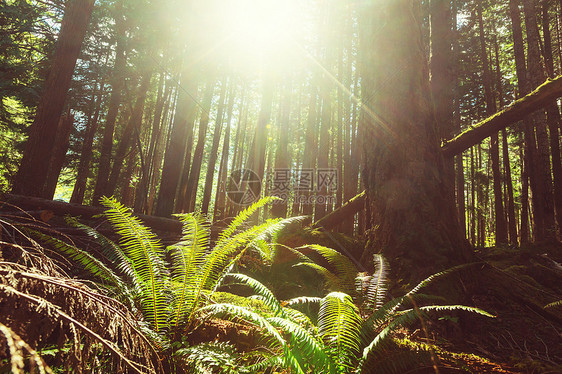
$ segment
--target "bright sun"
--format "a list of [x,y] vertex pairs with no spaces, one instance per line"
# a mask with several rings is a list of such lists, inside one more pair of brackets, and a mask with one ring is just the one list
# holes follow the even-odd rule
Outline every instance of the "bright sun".
[[308,1],[298,0],[216,0],[204,2],[200,20],[204,25],[200,35],[205,41],[205,49],[217,53],[219,57],[227,59],[230,63],[248,65],[252,66],[256,64],[279,65],[289,61],[303,41],[306,35],[305,24],[303,15],[305,11],[304,6]]

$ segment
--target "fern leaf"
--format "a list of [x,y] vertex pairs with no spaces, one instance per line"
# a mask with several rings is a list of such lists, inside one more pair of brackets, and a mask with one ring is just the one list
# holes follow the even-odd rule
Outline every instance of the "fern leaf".
[[562,306],[562,300],[558,300],[558,301],[553,302],[546,305],[544,308],[550,308],[560,306]]
[[280,303],[270,290],[260,282],[246,275],[238,273],[230,273],[226,277],[234,279],[252,288],[262,299],[267,306],[277,315],[280,313],[282,308]]
[[[299,355],[303,355],[306,359],[306,363],[317,372],[326,373],[331,373],[335,372],[335,367],[326,353],[322,341],[318,341],[316,338],[303,328],[297,324],[285,318],[273,317],[266,319],[275,327],[281,328],[284,332],[290,336],[289,343],[293,351],[295,350],[299,351]],[[304,366],[305,363],[300,362],[300,366]]]
[[102,197],[101,202],[106,208],[105,215],[120,237],[120,245],[129,259],[142,285],[141,306],[144,315],[157,332],[166,327],[168,317],[167,312],[169,301],[166,293],[167,287],[167,271],[163,260],[164,256],[164,248],[154,233],[144,226],[138,218],[133,216],[127,208],[112,198]]
[[325,344],[331,348],[330,352],[332,359],[336,364],[338,370],[351,370],[353,367],[353,362],[359,351],[359,332],[362,321],[357,309],[349,295],[338,292],[332,292],[322,299],[318,317],[318,322],[319,332]]
[[367,299],[368,303],[374,304],[374,308],[376,309],[380,308],[383,304],[385,295],[386,295],[388,277],[387,279],[388,265],[382,255],[378,254],[374,255],[375,272],[371,278],[371,280],[369,283],[367,294]]
[[115,265],[117,269],[123,273],[128,279],[136,285],[138,285],[137,279],[130,260],[123,252],[121,248],[112,241],[91,227],[81,223],[74,217],[67,216],[65,219],[68,225],[77,228],[95,240],[101,247],[104,256]]
[[173,300],[172,298],[172,305],[173,315],[171,323],[177,328],[188,312],[197,302],[195,294],[197,275],[205,258],[205,252],[209,244],[209,230],[208,225],[199,214],[186,214],[176,215],[183,224],[183,233],[182,240],[178,243],[167,248],[173,258],[171,275]]
[[120,289],[124,289],[125,286],[119,277],[115,273],[99,260],[90,254],[78,248],[63,241],[37,231],[26,229],[26,233],[45,243],[49,244],[58,252],[63,255],[68,257],[79,264],[85,270],[105,283],[118,287]]
[[323,257],[335,268],[337,277],[341,279],[340,283],[341,287],[340,291],[351,292],[354,288],[354,282],[357,272],[357,268],[348,257],[333,249],[323,246],[314,244],[306,246],[319,254]]
[[221,246],[224,241],[228,241],[241,226],[260,208],[277,199],[278,198],[272,197],[266,197],[259,200],[253,204],[237,215],[233,221],[222,232],[219,236],[219,239],[216,246]]

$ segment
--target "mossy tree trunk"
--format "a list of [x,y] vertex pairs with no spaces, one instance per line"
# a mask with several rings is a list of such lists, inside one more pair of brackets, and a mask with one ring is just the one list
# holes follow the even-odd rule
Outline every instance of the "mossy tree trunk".
[[456,215],[455,203],[444,180],[444,160],[440,152],[439,140],[431,104],[427,61],[424,50],[420,25],[420,4],[409,0],[376,0],[361,8],[361,32],[360,36],[363,109],[364,156],[365,168],[364,178],[370,214],[370,244],[363,258],[364,263],[371,263],[371,253],[381,251],[398,267],[397,271],[408,278],[416,278],[463,260],[468,254],[469,246],[462,234]]

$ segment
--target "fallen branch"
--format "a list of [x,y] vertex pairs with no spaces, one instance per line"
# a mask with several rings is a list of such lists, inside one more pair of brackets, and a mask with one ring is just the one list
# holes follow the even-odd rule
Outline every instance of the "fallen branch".
[[501,111],[485,119],[477,124],[472,128],[462,133],[444,144],[441,149],[445,157],[452,157],[477,144],[495,133],[508,126],[521,120],[528,115],[539,109],[543,108],[551,104],[556,99],[562,96],[562,75],[556,78],[548,80],[533,91],[527,95],[515,101],[510,105]]
[[311,227],[314,228],[319,228],[330,229],[336,226],[341,223],[346,219],[348,219],[358,212],[364,208],[364,204],[366,196],[365,190],[345,203],[339,208],[330,213],[321,219],[313,223]]
[[[27,210],[35,211],[41,209],[53,212],[57,216],[71,215],[72,216],[79,216],[87,219],[103,213],[105,209],[101,207],[95,207],[50,200],[34,197],[25,196],[13,194],[9,194],[2,200],[5,202]],[[182,225],[180,221],[175,219],[151,216],[140,214],[134,214],[145,224],[155,230],[159,230],[176,233],[181,233]],[[0,210],[6,209],[0,200]]]

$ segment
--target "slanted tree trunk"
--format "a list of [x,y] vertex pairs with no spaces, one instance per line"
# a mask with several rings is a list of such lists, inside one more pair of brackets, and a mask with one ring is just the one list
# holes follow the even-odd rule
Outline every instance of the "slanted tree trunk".
[[34,121],[30,128],[29,137],[26,143],[20,167],[15,177],[12,190],[13,193],[39,197],[47,196],[45,189],[52,152],[56,139],[57,128],[62,114],[74,70],[89,23],[95,0],[69,0],[66,4],[65,10],[50,71],[44,86]]
[[373,249],[381,250],[398,268],[399,273],[414,279],[467,257],[469,247],[458,224],[454,202],[444,181],[444,161],[440,151],[437,129],[432,110],[427,64],[423,48],[420,23],[420,4],[409,0],[377,0],[364,5],[360,20],[361,24],[360,43],[363,103],[364,157],[367,174],[364,179],[370,214],[371,228],[369,234],[370,244],[362,259],[363,264],[371,263]]

